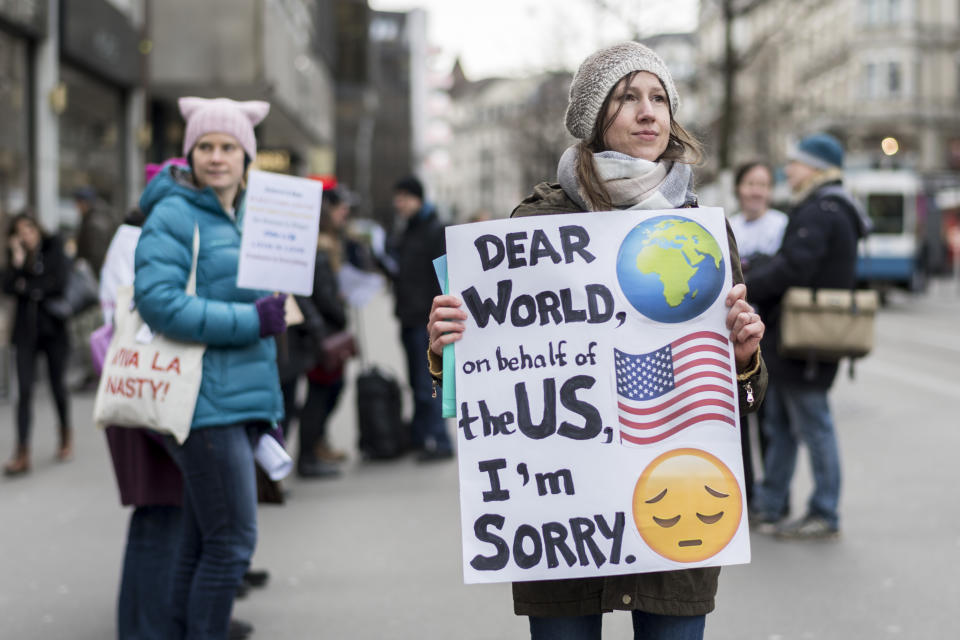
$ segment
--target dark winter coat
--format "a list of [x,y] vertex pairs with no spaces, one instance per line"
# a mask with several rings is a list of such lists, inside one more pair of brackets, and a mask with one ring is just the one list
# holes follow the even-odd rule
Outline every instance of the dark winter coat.
[[71,263],[64,252],[61,240],[56,236],[43,236],[38,254],[32,259],[29,255],[21,268],[13,267],[8,255],[8,266],[3,279],[3,291],[17,299],[11,341],[14,346],[26,346],[49,337],[58,336],[66,332],[65,321],[49,313],[45,308],[44,301],[59,296],[64,291]]
[[838,368],[837,362],[821,362],[781,357],[777,352],[781,315],[781,300],[788,287],[805,287],[849,289],[854,286],[858,239],[866,235],[868,228],[867,218],[860,207],[840,186],[838,180],[824,184],[815,189],[792,210],[780,250],[770,259],[751,268],[747,276],[748,297],[757,305],[767,327],[761,346],[771,375],[775,381],[811,389],[827,390],[832,385]]
[[[601,577],[523,582],[513,583],[514,608],[517,615],[543,616],[578,616],[595,614],[611,610],[640,610],[654,614],[687,616],[702,615],[713,610],[720,569],[715,567]],[[535,187],[534,193],[523,201],[512,213],[512,217],[581,212],[581,208],[570,199],[558,184],[541,183]],[[761,369],[749,380],[756,396],[753,405],[748,405],[743,383],[740,389],[740,409],[742,413],[755,410],[762,399],[767,383],[766,371],[761,360]],[[727,229],[734,283],[744,282],[734,236],[728,224]]]
[[94,208],[83,214],[78,230],[76,240],[76,255],[78,259],[85,260],[90,266],[95,274],[100,274],[109,244],[118,226],[109,213],[99,208]]
[[286,383],[314,368],[321,355],[323,338],[345,329],[347,322],[345,304],[340,292],[337,276],[328,250],[320,248],[316,254],[313,289],[311,296],[296,296],[297,303],[304,317],[304,323],[289,328],[286,335],[287,344],[285,348],[281,338],[278,348],[278,364],[281,382]]
[[391,252],[397,263],[397,272],[394,277],[395,313],[402,327],[423,327],[427,324],[433,298],[441,293],[440,288],[432,261],[445,253],[445,231],[431,205],[425,203],[421,211],[411,217],[403,231],[393,240]]

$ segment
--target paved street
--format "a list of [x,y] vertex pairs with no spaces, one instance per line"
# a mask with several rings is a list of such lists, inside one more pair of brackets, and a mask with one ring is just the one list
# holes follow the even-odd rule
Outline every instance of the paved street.
[[[960,511],[957,507],[960,377],[960,298],[955,287],[938,282],[923,298],[894,297],[880,317],[877,352],[857,366],[855,382],[844,375],[832,394],[844,462],[843,533],[839,542],[812,544],[783,543],[754,535],[752,564],[723,569],[717,611],[708,617],[706,637],[715,640],[901,639],[919,640],[956,637],[956,616],[960,593]],[[422,467],[408,459],[382,464],[357,463],[354,455],[343,478],[331,481],[288,481],[289,504],[261,509],[259,545],[253,565],[271,570],[271,584],[239,602],[234,613],[256,625],[255,638],[277,640],[324,638],[436,638],[477,639],[526,637],[526,620],[513,616],[509,585],[464,586],[461,578],[456,464]],[[76,397],[73,408],[78,434],[76,460],[66,465],[54,464],[55,428],[48,395],[42,391],[36,417],[33,472],[27,478],[0,481],[0,640],[103,640],[113,637],[114,605],[127,512],[120,508],[103,436],[89,425],[92,395]],[[363,313],[369,358],[399,373],[402,361],[387,298],[379,298]],[[349,389],[332,424],[335,445],[352,449],[355,438],[354,395]],[[12,405],[0,405],[0,454],[6,458],[13,445]],[[628,615],[606,616],[604,638],[630,638]],[[804,459],[792,503],[802,509],[810,482]]]

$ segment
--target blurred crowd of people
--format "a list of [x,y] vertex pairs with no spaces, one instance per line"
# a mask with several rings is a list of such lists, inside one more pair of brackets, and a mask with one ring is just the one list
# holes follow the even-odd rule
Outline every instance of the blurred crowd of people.
[[[3,290],[16,301],[12,335],[18,384],[15,451],[3,471],[10,477],[30,471],[31,416],[38,356],[44,354],[59,421],[58,461],[73,456],[67,371],[71,345],[71,325],[80,325],[83,341],[96,328],[80,321],[90,304],[75,305],[65,314],[58,302],[79,287],[74,273],[81,262],[98,275],[102,322],[111,325],[119,288],[133,286],[135,305],[150,329],[169,338],[204,345],[203,372],[189,436],[185,441],[144,429],[109,427],[107,437],[123,505],[132,506],[118,608],[119,638],[245,638],[253,629],[230,616],[237,591],[266,582],[266,573],[249,571],[257,537],[256,500],[284,493],[256,468],[255,451],[264,436],[286,444],[298,430],[294,469],[301,478],[337,478],[349,453],[333,447],[327,429],[346,384],[345,364],[358,351],[342,277],[344,270],[384,273],[391,279],[413,403],[407,438],[423,463],[452,459],[455,449],[434,390],[442,347],[462,337],[464,315],[456,298],[442,295],[432,261],[445,253],[444,228],[417,177],[403,177],[395,185],[396,228],[382,253],[348,232],[352,193],[331,183],[323,192],[312,295],[292,297],[302,320],[288,327],[291,303],[282,295],[236,287],[246,174],[256,154],[255,125],[267,115],[268,103],[183,98],[179,104],[186,123],[182,158],[147,167],[147,185],[138,208],[116,227],[88,189],[76,193],[81,223],[69,258],[62,241],[24,213],[11,219]],[[781,299],[788,286],[853,288],[857,241],[869,230],[864,212],[842,187],[843,147],[835,137],[821,132],[804,138],[792,152],[785,173],[794,197],[789,215],[770,207],[774,169],[760,160],[736,170],[738,209],[729,219],[735,285],[726,304],[740,384],[743,452],[750,519],[756,530],[784,538],[821,539],[839,534],[840,456],[827,394],[837,374],[837,363],[783,358],[777,352]],[[675,119],[678,95],[665,63],[644,45],[629,43],[601,50],[585,60],[572,82],[566,125],[578,142],[559,159],[558,182],[543,182],[513,213],[514,217],[627,208],[656,209],[699,206],[691,168],[703,155],[699,144]],[[712,609],[718,568],[620,576],[616,593],[626,589],[638,597],[609,608],[601,601],[604,579],[517,583],[514,593],[516,612],[529,615],[533,638],[597,637],[603,610],[630,608],[639,637],[702,638],[705,615]],[[790,487],[800,443],[809,449],[815,488],[801,516],[790,520]],[[80,390],[96,387],[96,361],[81,364]],[[754,469],[754,428],[762,464]],[[195,293],[185,289],[195,276]]]

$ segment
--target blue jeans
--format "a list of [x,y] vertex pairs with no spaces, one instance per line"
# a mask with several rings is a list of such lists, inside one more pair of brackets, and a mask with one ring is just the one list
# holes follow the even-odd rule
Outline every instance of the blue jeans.
[[171,621],[170,600],[174,565],[177,557],[181,520],[181,507],[152,505],[136,507],[131,514],[123,565],[117,615],[119,640],[167,640],[173,634],[169,626]]
[[804,389],[770,382],[764,401],[764,427],[768,440],[764,463],[765,478],[756,491],[758,512],[763,516],[775,521],[784,511],[789,497],[790,485],[795,469],[799,443],[803,442],[808,448],[814,482],[814,490],[808,502],[808,515],[821,517],[834,527],[839,527],[838,508],[841,480],[839,451],[826,391]]
[[257,499],[253,447],[260,432],[257,425],[235,424],[194,429],[183,445],[178,446],[172,438],[167,438],[168,448],[183,473],[184,489],[181,546],[173,583],[172,608],[175,627],[174,638],[189,640],[225,639],[235,595],[253,554],[257,535],[256,518]]
[[[702,640],[705,627],[705,616],[673,616],[653,614],[633,609],[632,614],[634,640]],[[601,640],[602,614],[594,615],[563,617],[530,617],[531,640]]]
[[412,445],[417,448],[433,448],[438,451],[452,451],[452,445],[442,413],[441,397],[433,398],[433,386],[428,367],[427,354],[429,336],[425,327],[401,327],[401,337],[407,360],[409,378],[413,393],[414,403],[414,411],[412,423]]

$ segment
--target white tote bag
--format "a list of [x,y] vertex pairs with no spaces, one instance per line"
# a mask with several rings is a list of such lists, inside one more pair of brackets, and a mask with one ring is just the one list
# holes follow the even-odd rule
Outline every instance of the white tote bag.
[[[94,420],[97,427],[115,426],[144,427],[173,435],[181,445],[188,436],[200,387],[205,344],[175,341],[158,334],[154,335],[133,306],[133,286],[118,287],[114,323],[114,332],[105,360],[94,405]],[[195,295],[200,232],[195,226],[191,270],[186,290],[187,295]]]

